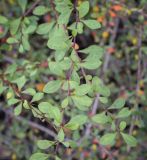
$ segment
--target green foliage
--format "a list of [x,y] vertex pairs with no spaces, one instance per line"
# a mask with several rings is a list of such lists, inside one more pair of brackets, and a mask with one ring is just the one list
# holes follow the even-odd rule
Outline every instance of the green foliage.
[[[69,0],[42,1],[34,3],[26,0],[17,0],[17,12],[7,16],[0,15],[0,26],[6,28],[6,32],[4,35],[4,44],[0,48],[2,52],[2,61],[5,59],[9,61],[6,65],[2,63],[2,69],[0,69],[0,93],[4,98],[5,104],[9,106],[10,111],[14,109],[14,118],[16,115],[20,122],[23,115],[25,120],[34,120],[35,124],[30,121],[27,122],[33,128],[37,127],[44,132],[50,135],[50,137],[35,130],[26,128],[27,134],[26,138],[34,142],[35,138],[35,143],[31,144],[33,154],[29,152],[30,160],[46,160],[50,158],[58,160],[68,158],[75,153],[78,159],[87,153],[85,151],[89,149],[91,153],[89,159],[95,159],[96,156],[106,154],[104,157],[109,156],[109,150],[107,146],[111,146],[120,150],[120,153],[125,150],[126,145],[121,146],[117,146],[117,140],[123,141],[129,146],[134,148],[137,144],[137,140],[131,134],[129,127],[142,124],[139,118],[133,122],[130,120],[139,115],[139,110],[140,100],[146,100],[145,96],[137,95],[143,93],[138,91],[141,79],[139,75],[137,81],[137,91],[133,91],[135,87],[131,84],[125,88],[124,86],[126,82],[121,83],[120,74],[115,65],[118,61],[113,61],[114,58],[109,51],[113,52],[119,48],[123,48],[126,44],[122,39],[120,40],[115,29],[115,23],[111,21],[107,23],[107,18],[101,23],[103,15],[92,13],[99,9],[95,2],[86,1],[80,2],[76,1],[73,3]],[[123,54],[127,52],[131,55],[124,57],[127,58],[119,65],[121,72],[127,72],[129,81],[136,67],[131,62],[132,68],[128,70],[130,63],[131,56],[137,50],[146,54],[146,47],[142,46],[136,40],[131,43],[138,43],[132,49],[125,51],[122,49]],[[119,6],[111,7],[107,6],[109,9],[108,14],[114,16],[120,8]],[[110,27],[100,36],[95,36],[103,31],[104,24]],[[114,48],[114,42],[118,38],[118,46]],[[113,32],[108,41],[109,34],[105,32]],[[63,155],[66,147],[68,155]],[[122,28],[127,28],[129,24],[126,23]],[[6,58],[5,53],[9,55],[12,59]],[[107,64],[110,59],[115,63]],[[110,67],[112,71],[107,73],[108,67]],[[137,65],[143,64],[142,61],[138,61]],[[22,138],[24,134],[15,135]],[[127,62],[126,68],[121,67]],[[93,139],[98,139],[97,142],[92,142]],[[87,42],[93,35],[91,42]],[[136,82],[136,77],[131,80]],[[138,75],[139,74],[141,67],[139,67]],[[99,150],[98,154],[95,150]],[[96,149],[93,148],[96,144]],[[107,9],[100,9],[106,11]],[[40,150],[44,153],[39,152]],[[29,144],[28,142],[23,142]]]
[[49,10],[47,7],[43,6],[39,5],[41,6],[36,7],[33,11],[33,14],[36,15],[40,16],[46,14]]
[[99,29],[101,26],[101,24],[95,20],[90,19],[88,20],[83,20],[83,23],[88,27],[91,29]]
[[33,154],[30,158],[30,160],[37,160],[35,159],[42,160],[47,160],[49,157],[49,155],[42,153],[37,153]]
[[133,136],[123,133],[121,133],[122,136],[125,142],[130,146],[136,146],[137,142],[136,140]]
[[101,137],[100,142],[102,145],[113,145],[116,137],[116,133],[109,133],[105,134],[105,135]]
[[37,142],[37,146],[41,149],[46,149],[55,144],[54,143],[54,142],[47,140],[38,140]]
[[90,2],[86,1],[82,3],[81,3],[79,7],[78,8],[79,14],[79,18],[83,18],[89,11],[89,3]]

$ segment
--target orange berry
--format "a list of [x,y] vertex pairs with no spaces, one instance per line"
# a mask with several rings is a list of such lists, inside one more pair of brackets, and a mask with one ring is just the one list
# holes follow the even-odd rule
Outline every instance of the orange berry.
[[137,134],[137,130],[134,130],[132,134],[134,136],[138,135]]
[[138,54],[134,54],[136,55],[134,57],[136,61],[137,59],[137,62],[139,58]]
[[93,12],[98,12],[99,10],[99,6],[97,5],[93,7]]
[[99,144],[99,141],[95,138],[94,138],[92,143],[95,144]]
[[109,47],[108,49],[107,47],[107,51],[109,54],[113,54],[115,52],[115,48],[111,47]]
[[40,65],[40,67],[45,68],[49,67],[48,66],[48,61],[43,61]]
[[142,87],[144,87],[144,81],[142,80],[139,81],[139,86]]
[[13,5],[15,4],[15,0],[9,0],[9,3]]
[[48,14],[44,16],[44,21],[47,22],[51,22],[51,18],[50,14]]
[[117,139],[115,146],[119,148],[122,144],[122,141],[119,139]]
[[79,152],[82,152],[83,150],[82,146],[81,148],[80,146],[78,149]]
[[110,10],[109,13],[112,18],[116,18],[117,17],[116,13]]
[[66,154],[69,155],[71,155],[72,151],[72,149],[71,148],[67,148],[66,150]]
[[78,0],[78,6],[83,2],[80,0]]
[[17,158],[16,154],[14,152],[11,157],[12,160],[16,160]]
[[79,45],[76,43],[74,43],[76,44],[72,43],[75,50],[78,50],[79,49]]
[[144,91],[140,89],[137,91],[137,95],[140,96],[144,95]]
[[42,92],[45,85],[44,83],[39,83],[37,84],[36,85],[36,89],[40,92]]
[[101,16],[97,18],[97,21],[101,23],[104,21],[105,17],[103,16]]
[[114,11],[121,11],[123,9],[121,5],[113,5],[112,8]]
[[144,25],[147,25],[147,21],[144,21]]
[[138,39],[134,37],[135,38],[131,38],[133,39],[131,40],[133,45],[137,45],[138,41]]
[[102,33],[102,37],[105,39],[107,39],[109,36],[109,32],[105,31]]
[[90,154],[88,151],[84,151],[84,157],[87,158],[91,155]]
[[92,145],[92,150],[95,151],[97,150],[97,145],[95,144]]

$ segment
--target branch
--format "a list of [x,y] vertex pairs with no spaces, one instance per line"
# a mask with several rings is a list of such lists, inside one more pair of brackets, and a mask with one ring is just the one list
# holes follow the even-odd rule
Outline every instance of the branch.
[[[137,77],[136,92],[136,102],[137,100],[136,105],[139,103],[138,100],[139,102],[138,91],[140,88],[139,83],[142,77],[141,68],[142,53],[141,46],[142,48],[142,39],[143,31],[142,33],[143,29],[142,26],[140,26],[138,38],[138,55],[139,57],[137,65]],[[135,124],[134,123],[136,119],[136,117],[134,114],[132,117],[132,122],[129,130],[129,134],[131,135],[133,131]],[[130,149],[132,148],[128,147],[127,150],[127,152],[130,152]]]
[[29,125],[30,127],[35,128],[53,137],[56,137],[56,134],[52,131],[43,126],[36,123],[32,121],[28,120],[27,120],[21,116],[16,116],[9,110],[5,110],[1,108],[1,110],[5,112],[5,113],[18,121],[22,123],[25,123]]
[[[115,21],[115,26],[113,30],[113,32],[111,38],[110,37],[109,47],[114,47],[114,44],[117,33],[119,23],[119,19],[117,18]],[[106,52],[105,57],[103,68],[103,72],[104,74],[107,70],[109,64],[110,58],[110,53]]]

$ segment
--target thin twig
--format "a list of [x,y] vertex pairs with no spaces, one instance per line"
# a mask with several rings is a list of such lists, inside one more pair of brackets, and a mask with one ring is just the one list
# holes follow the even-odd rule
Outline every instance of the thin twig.
[[22,123],[25,123],[29,125],[30,127],[35,128],[41,131],[42,131],[47,134],[53,137],[56,137],[56,134],[52,131],[43,126],[36,123],[32,121],[28,120],[27,120],[21,116],[16,116],[9,110],[0,109],[2,110],[8,115],[13,118]]
[[[142,26],[140,26],[138,38],[138,55],[139,57],[137,65],[137,76],[136,91],[136,99],[137,103],[136,101],[137,104],[135,106],[139,103],[138,100],[139,102],[138,91],[140,88],[139,83],[142,77],[141,67],[142,55],[142,49],[141,51],[142,43],[142,39],[143,31]],[[131,136],[135,125],[134,123],[137,117],[134,115],[132,117],[132,122],[130,126],[129,133]],[[127,152],[129,153],[131,148],[129,147],[127,147]]]
[[[117,18],[115,21],[115,27],[114,27],[112,35],[110,39],[109,46],[109,47],[114,48],[115,44],[115,40],[117,33],[119,23],[119,19]],[[110,53],[106,52],[105,54],[105,58],[103,68],[103,72],[104,74],[107,70],[109,64],[110,58]]]

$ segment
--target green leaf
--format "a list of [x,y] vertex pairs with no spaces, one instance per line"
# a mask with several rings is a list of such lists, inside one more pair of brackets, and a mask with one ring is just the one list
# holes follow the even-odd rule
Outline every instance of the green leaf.
[[27,80],[25,76],[22,76],[22,77],[15,79],[17,80],[12,81],[12,82],[17,84],[18,88],[21,89],[25,84]]
[[13,105],[19,102],[21,100],[19,100],[15,98],[11,98],[8,102],[8,105]]
[[48,154],[40,153],[39,152],[34,154],[30,157],[30,159],[28,160],[46,160],[50,157],[49,156]]
[[6,87],[1,84],[0,85],[0,95],[8,88]]
[[99,97],[100,102],[104,104],[108,103],[108,98],[104,97]]
[[142,46],[141,49],[143,53],[147,55],[147,47],[146,46]]
[[44,87],[43,92],[48,93],[53,93],[59,90],[60,86],[61,88],[62,81],[58,80],[53,80],[55,81],[51,81],[47,83]]
[[84,33],[83,32],[83,28],[84,26],[82,22],[78,22],[77,27],[77,32],[80,34]]
[[65,57],[64,58],[61,62],[60,60],[60,63],[58,62],[61,69],[64,70],[69,70],[71,66],[72,63],[70,59],[71,58]]
[[70,145],[68,141],[64,142],[66,141],[62,142],[62,143],[65,147],[69,147]]
[[27,34],[26,34],[22,36],[22,44],[24,49],[28,51],[30,50],[30,46],[28,38],[29,38]]
[[5,17],[1,15],[0,16],[0,24],[6,24],[8,21],[9,20]]
[[97,91],[100,95],[108,97],[110,96],[110,91],[108,87],[101,84],[102,85],[97,86]]
[[97,114],[93,116],[92,117],[92,121],[97,123],[104,124],[108,122],[108,118],[105,113],[104,111],[103,113]]
[[24,100],[23,105],[24,108],[26,109],[30,109],[29,104],[27,100]]
[[[104,52],[104,49],[102,47],[95,45],[90,45],[90,46],[84,49],[78,51],[80,52],[93,55],[96,56],[97,56],[97,57],[99,60],[102,56]],[[94,60],[94,58],[97,58],[92,56]]]
[[39,110],[43,113],[49,113],[51,107],[54,107],[48,102],[41,102],[38,106]]
[[46,14],[49,10],[50,9],[44,6],[38,5],[40,6],[38,6],[33,10],[33,14],[36,15],[40,16]]
[[87,1],[83,2],[82,2],[78,8],[79,14],[79,18],[83,18],[85,15],[86,17],[86,15],[89,11],[89,2]]
[[62,88],[62,89],[67,91],[69,88],[70,85],[70,89],[75,89],[78,85],[79,84],[75,81],[69,80],[65,80],[67,81],[64,81]]
[[62,160],[57,156],[56,155],[55,160]]
[[116,133],[108,133],[106,134],[100,138],[100,144],[105,145],[113,145],[115,141],[116,135]]
[[121,134],[125,142],[130,146],[135,147],[137,144],[137,140],[132,136],[121,132]]
[[29,25],[24,32],[24,34],[30,34],[34,33],[37,27],[37,23],[33,23]]
[[69,21],[70,16],[72,11],[72,9],[68,8],[67,8],[63,9],[63,10],[59,16],[58,19],[58,24],[63,24],[67,25],[67,24]]
[[81,96],[85,95],[90,91],[91,87],[89,84],[83,84],[81,85],[76,87],[75,92],[76,95]]
[[13,64],[8,66],[5,73],[12,75],[16,72],[17,67],[16,63]]
[[121,121],[119,125],[120,131],[122,131],[126,128],[126,124],[127,125],[125,121]]
[[53,22],[40,24],[37,29],[36,32],[41,35],[48,34],[49,32],[50,31],[51,31],[55,23],[54,20]]
[[[87,107],[91,106],[92,103],[92,99],[89,97],[85,95],[85,96],[72,96],[73,101],[76,106],[77,107],[80,109],[81,108],[82,110],[84,109],[85,110],[87,109]],[[82,108],[81,107],[82,107]]]
[[7,39],[7,43],[10,44],[18,43],[19,41],[14,37],[10,37]]
[[83,33],[83,28],[84,26],[82,22],[77,22],[79,23],[74,22],[73,24],[68,27],[68,29],[72,30],[73,31],[73,35],[76,36],[78,32],[79,34]]
[[21,103],[15,107],[14,112],[14,113],[16,116],[20,115],[20,114],[22,111],[22,103]]
[[61,128],[57,136],[57,140],[60,142],[63,142],[64,140],[64,135],[65,137],[63,129]]
[[62,102],[61,104],[62,108],[66,108],[67,107],[69,102],[68,98],[65,98]]
[[71,122],[75,122],[79,124],[77,125],[84,125],[87,121],[87,116],[82,114],[78,115],[77,115],[73,117],[70,121]]
[[44,95],[43,93],[39,92],[34,95],[32,100],[30,101],[33,102],[38,101],[42,99]]
[[102,85],[102,83],[101,79],[96,76],[95,75],[92,79],[92,89],[96,92],[98,92],[99,85],[100,87]]
[[51,120],[53,118],[56,122],[56,123],[60,124],[62,120],[62,115],[58,107],[54,106],[53,106],[48,102],[41,102],[38,106],[39,110],[43,113],[46,113]]
[[11,21],[10,26],[10,33],[13,35],[15,35],[17,32],[19,28],[21,22],[21,18],[16,18],[18,19],[13,19],[15,20]]
[[63,51],[58,50],[54,52],[55,56],[55,61],[59,61],[63,59],[66,53],[67,52]]
[[124,100],[126,99],[121,98],[117,98],[119,99],[116,99],[113,103],[108,109],[119,109],[123,107],[124,107],[126,101]]
[[50,35],[49,34],[49,39],[47,43],[47,45],[50,49],[57,50],[61,50],[59,51],[64,50],[64,51],[66,50],[70,47],[68,46],[71,46],[71,40],[70,42],[69,38],[63,28],[59,27],[60,28],[54,28],[54,29]]
[[117,115],[117,118],[124,118],[130,116],[131,112],[128,108],[125,108],[121,109]]
[[51,72],[52,73],[59,76],[64,76],[64,74],[62,68],[60,67],[60,63],[59,62],[55,62],[49,61],[49,68]]
[[21,43],[18,50],[20,53],[24,53],[24,48],[22,44]]
[[65,127],[71,130],[75,130],[79,128],[79,126],[80,126],[86,123],[87,121],[87,116],[85,115],[77,115],[73,117],[72,117],[70,121],[65,125]]
[[100,58],[101,59],[104,52],[103,48],[100,47],[96,45],[93,45],[89,46],[89,47],[82,50],[80,50],[80,52],[88,54],[88,55],[83,61],[80,65],[85,68],[88,69],[94,69],[98,68],[101,64]]
[[42,119],[42,114],[41,116],[42,113],[35,107],[31,106],[32,112],[34,117],[41,119]]
[[33,96],[37,93],[36,92],[33,88],[28,88],[21,93],[23,93],[28,94]]
[[26,8],[27,2],[27,0],[17,0],[19,5],[21,5],[19,6],[21,7],[23,14]]
[[53,141],[45,140],[38,140],[37,142],[37,146],[41,149],[47,149],[51,146],[55,144],[54,143]]
[[59,109],[60,108],[53,106],[55,107],[50,107],[49,116],[50,117],[54,119],[56,121],[54,122],[58,124],[57,125],[61,123],[62,119],[62,114]]
[[71,130],[77,130],[79,127],[80,126],[76,123],[68,123],[64,126],[67,128]]
[[97,29],[101,28],[101,25],[98,21],[90,19],[88,20],[83,20],[83,23],[88,27],[91,29]]
[[99,67],[101,67],[99,66],[103,63],[102,62],[98,60],[94,62],[90,61],[87,61],[83,63],[80,64],[80,66],[90,70],[97,69]]

